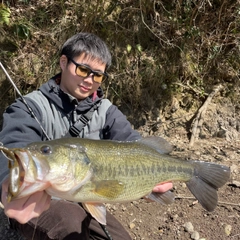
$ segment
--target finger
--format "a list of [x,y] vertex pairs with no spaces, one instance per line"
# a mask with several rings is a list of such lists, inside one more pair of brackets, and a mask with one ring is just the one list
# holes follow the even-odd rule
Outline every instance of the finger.
[[153,192],[156,192],[163,193],[173,188],[173,184],[170,182],[166,182],[168,183],[163,183],[158,185],[153,188]]
[[41,200],[38,204],[36,204],[34,211],[35,213],[40,215],[41,213],[45,211],[50,207],[51,197],[51,196],[47,194],[47,193],[43,191],[42,193]]
[[44,211],[49,208],[50,202],[51,197],[44,191],[40,191],[33,194],[28,198],[23,207],[25,209],[27,209],[32,212],[31,215],[35,217],[37,217]]
[[30,196],[20,199],[14,200],[7,204],[5,209],[5,213],[8,217],[16,219],[19,223],[23,224],[27,222],[33,218],[40,216],[42,212],[48,209],[50,205],[50,202],[51,198],[48,194],[43,191],[39,192],[36,192]]
[[[15,219],[20,223],[24,224],[25,223],[32,218],[31,216],[33,211],[33,207],[30,203],[29,205],[29,199],[31,196],[20,199],[14,200],[6,204],[4,211],[6,215],[10,218],[14,218]],[[28,202],[28,204],[25,203]]]

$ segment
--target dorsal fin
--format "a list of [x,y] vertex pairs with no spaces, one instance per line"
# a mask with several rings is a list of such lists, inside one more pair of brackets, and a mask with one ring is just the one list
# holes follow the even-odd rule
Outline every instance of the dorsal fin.
[[161,154],[168,154],[173,151],[173,146],[167,141],[164,138],[160,137],[152,136],[148,136],[150,137],[141,138],[138,142],[148,146],[155,149],[156,150]]

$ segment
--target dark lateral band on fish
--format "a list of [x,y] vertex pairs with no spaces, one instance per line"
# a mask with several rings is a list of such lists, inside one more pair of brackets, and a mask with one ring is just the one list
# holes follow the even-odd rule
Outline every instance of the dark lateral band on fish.
[[16,149],[10,149],[0,146],[0,150],[6,155],[9,160],[10,175],[9,200],[23,197],[32,194],[33,192],[45,190],[51,196],[77,202],[81,202],[87,211],[102,224],[106,224],[106,210],[103,204],[107,203],[124,202],[136,200],[145,197],[160,203],[169,204],[174,201],[174,195],[171,191],[161,194],[152,192],[153,187],[158,183],[170,181],[181,181],[185,182],[192,193],[203,207],[209,211],[213,211],[217,205],[218,198],[217,190],[227,182],[230,176],[230,171],[229,167],[213,163],[198,161],[186,161],[167,155],[172,151],[172,147],[165,139],[158,137],[148,137],[137,141],[129,142],[122,142],[106,140],[95,140],[76,138],[65,138],[53,140],[45,142],[38,142],[30,144],[24,148]]

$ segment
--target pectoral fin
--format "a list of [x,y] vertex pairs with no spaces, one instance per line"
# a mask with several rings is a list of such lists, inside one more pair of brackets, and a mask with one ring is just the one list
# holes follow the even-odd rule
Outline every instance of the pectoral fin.
[[94,181],[93,183],[95,184],[95,188],[94,192],[97,194],[102,196],[108,199],[113,199],[117,197],[124,189],[124,184],[119,181],[115,180],[103,180],[101,181]]
[[168,191],[164,193],[159,193],[153,192],[146,197],[147,198],[151,200],[165,205],[173,203],[175,199],[174,194],[173,192],[169,191]]
[[106,225],[106,209],[104,205],[99,203],[82,203],[82,204],[86,211],[88,211],[92,216],[94,218],[100,223],[104,225]]

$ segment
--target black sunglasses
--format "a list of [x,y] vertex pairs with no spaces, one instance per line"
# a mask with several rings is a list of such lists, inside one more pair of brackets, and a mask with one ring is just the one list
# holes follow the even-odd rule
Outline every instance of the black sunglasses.
[[97,83],[101,83],[108,78],[108,74],[100,71],[94,71],[89,67],[83,64],[76,63],[73,59],[69,58],[68,58],[70,61],[76,65],[75,73],[79,76],[85,78],[89,76],[89,75],[93,73],[93,81]]

